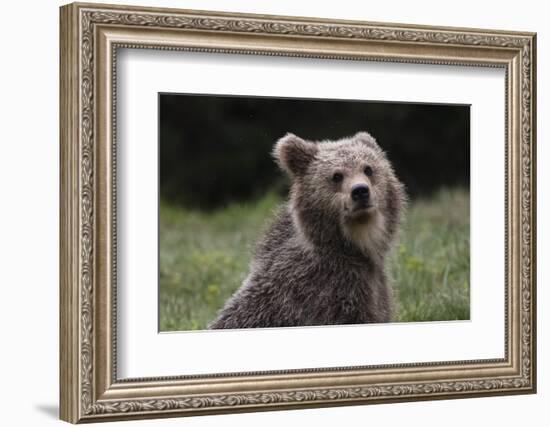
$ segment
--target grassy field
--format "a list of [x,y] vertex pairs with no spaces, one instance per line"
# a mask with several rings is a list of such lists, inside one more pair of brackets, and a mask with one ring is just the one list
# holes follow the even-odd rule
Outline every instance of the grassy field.
[[[236,204],[212,213],[185,210],[162,203],[160,211],[160,331],[168,331],[204,329],[224,303],[240,285],[247,274],[251,248],[265,226],[266,221],[281,200],[271,193],[261,200],[250,204]],[[392,259],[392,272],[395,282],[396,306],[396,320],[401,322],[469,319],[469,193],[461,190],[444,190],[429,199],[415,201],[408,210],[405,225]]]

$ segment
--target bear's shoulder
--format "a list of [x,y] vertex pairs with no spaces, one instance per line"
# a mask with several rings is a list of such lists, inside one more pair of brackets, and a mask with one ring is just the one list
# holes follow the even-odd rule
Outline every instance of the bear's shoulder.
[[256,254],[261,256],[268,255],[288,244],[296,235],[296,228],[292,218],[292,216],[288,202],[286,202],[280,206],[274,214],[270,223],[263,236],[258,243],[255,250]]

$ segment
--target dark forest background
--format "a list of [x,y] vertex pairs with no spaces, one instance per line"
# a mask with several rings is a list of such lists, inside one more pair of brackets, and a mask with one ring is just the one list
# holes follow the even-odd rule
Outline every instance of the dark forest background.
[[159,94],[160,193],[163,200],[169,203],[202,209],[215,209],[236,201],[246,201],[256,199],[273,190],[284,193],[287,182],[271,157],[271,150],[277,139],[290,132],[308,140],[337,139],[364,130],[372,134],[386,151],[400,179],[404,182],[411,197],[430,194],[442,187],[469,187],[470,161],[470,133],[469,106],[337,100],[325,100],[167,94]]

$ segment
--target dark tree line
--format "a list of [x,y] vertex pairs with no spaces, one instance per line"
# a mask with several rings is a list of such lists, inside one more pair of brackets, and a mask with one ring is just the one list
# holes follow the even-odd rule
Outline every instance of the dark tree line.
[[290,99],[278,98],[206,96],[170,94],[159,94],[159,115],[160,185],[161,197],[169,202],[207,209],[216,208],[233,201],[252,199],[274,189],[284,190],[286,182],[271,157],[271,149],[275,141],[289,131],[310,140],[335,139],[365,130],[372,134],[387,152],[399,176],[405,183],[412,197],[429,193],[443,186],[469,186],[470,158],[470,111],[468,106],[355,101]]

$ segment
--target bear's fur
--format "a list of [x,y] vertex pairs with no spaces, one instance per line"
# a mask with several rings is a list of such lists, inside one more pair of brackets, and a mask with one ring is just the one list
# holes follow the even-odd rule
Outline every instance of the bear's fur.
[[[273,154],[280,167],[289,175],[292,181],[289,201],[280,208],[269,230],[257,246],[248,277],[226,304],[209,328],[214,329],[376,323],[392,320],[392,292],[386,267],[389,251],[398,230],[406,198],[403,184],[398,180],[384,152],[368,133],[360,132],[353,136],[335,141],[309,142],[289,133],[276,143]],[[358,199],[359,195],[350,192],[358,187],[368,186],[367,195]]]

